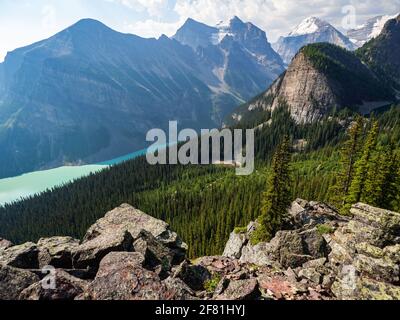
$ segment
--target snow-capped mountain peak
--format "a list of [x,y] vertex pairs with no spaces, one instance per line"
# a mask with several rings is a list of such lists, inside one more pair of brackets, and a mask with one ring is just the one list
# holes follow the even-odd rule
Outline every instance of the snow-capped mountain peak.
[[375,17],[369,19],[363,24],[354,29],[348,31],[347,35],[351,40],[354,43],[358,46],[362,46],[363,45],[370,40],[378,36],[381,32],[384,26],[388,20],[396,18],[399,14],[394,15],[383,15]]
[[288,65],[299,50],[299,49],[308,44],[323,42],[332,43],[350,50],[356,49],[356,46],[343,34],[329,23],[317,17],[310,17],[305,19],[290,32],[288,36],[280,38],[277,43],[274,44],[274,49],[279,53],[286,64]]
[[289,33],[289,36],[297,36],[301,35],[312,34],[324,27],[329,26],[329,24],[319,18],[315,17],[309,17],[305,19],[304,19],[293,31]]

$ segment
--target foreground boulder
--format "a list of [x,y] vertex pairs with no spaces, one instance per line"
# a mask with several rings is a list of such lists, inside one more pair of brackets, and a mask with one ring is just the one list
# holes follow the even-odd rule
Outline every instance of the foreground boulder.
[[80,241],[76,239],[69,237],[54,237],[52,238],[43,238],[39,240],[37,245],[39,249],[38,259],[39,261],[39,269],[50,265],[56,268],[72,269],[72,255],[77,249],[79,245]]
[[165,281],[161,281],[157,274],[144,268],[145,257],[142,254],[134,252],[130,253],[126,252],[113,252],[108,255],[101,261],[99,270],[93,282],[89,285],[88,289],[81,298],[87,300],[158,300],[181,299],[188,299],[193,293],[189,287],[179,280],[169,278]]
[[0,237],[0,252],[6,249],[7,249],[13,245],[12,242],[9,241]]
[[214,298],[217,300],[249,300],[258,298],[260,296],[260,292],[258,289],[258,284],[257,280],[253,278],[254,279],[250,279],[230,281],[229,284],[222,294]]
[[354,218],[356,225],[363,227],[365,231],[370,231],[367,233],[361,233],[360,230],[355,230],[355,232],[359,238],[357,240],[365,238],[366,241],[379,247],[382,248],[392,244],[400,244],[400,213],[380,209],[360,203],[353,206],[350,211]]
[[150,253],[154,254],[155,259],[166,260],[168,264],[178,264],[184,259],[187,247],[177,235],[177,234],[171,231],[168,224],[160,220],[158,220],[136,209],[129,205],[125,204],[107,213],[104,218],[100,219],[92,226],[88,230],[81,244],[75,251],[73,257],[73,264],[75,268],[89,268],[96,272],[100,262],[108,253],[122,251],[128,252],[135,251],[134,246],[135,246],[150,259]]
[[31,285],[39,281],[39,277],[33,273],[26,270],[19,269],[12,267],[8,266],[0,265],[0,300],[17,300],[23,290],[27,288]]
[[[353,206],[349,217],[342,217],[331,207],[325,204],[298,199],[290,207],[284,229],[276,234],[271,241],[251,245],[251,236],[259,225],[253,221],[248,227],[236,229],[229,238],[223,256],[202,257],[190,262],[185,256],[187,247],[165,222],[155,219],[128,205],[124,205],[111,211],[89,228],[82,242],[68,237],[57,237],[42,239],[36,244],[30,243],[14,246],[8,241],[0,240],[0,299],[47,300],[167,300],[245,300],[252,299],[275,300],[329,300],[333,299],[360,300],[378,299],[400,300],[400,214],[359,203]],[[43,272],[42,267],[51,272],[47,277]]]
[[62,270],[58,269],[53,271],[55,273],[49,276],[55,277],[53,279],[49,279],[45,278],[40,281],[35,283],[23,290],[19,296],[19,299],[24,300],[74,300],[78,296],[82,294],[87,290],[88,282],[74,277]]
[[36,244],[29,242],[24,244],[16,246],[12,246],[2,251],[0,255],[0,264],[11,266],[16,268],[25,269],[37,269],[39,266],[38,258],[39,250]]
[[291,226],[289,230],[280,231],[269,243],[260,243],[254,246],[250,244],[251,231],[242,233],[239,242],[236,234],[231,236],[224,254],[233,257],[239,257],[241,264],[254,264],[260,266],[272,266],[285,271],[294,279],[320,286],[331,293],[335,297],[341,299],[399,299],[398,293],[400,277],[399,265],[400,249],[400,214],[359,203],[351,207],[351,217],[342,217],[332,208],[323,203],[309,202],[299,199],[294,202],[289,210]]

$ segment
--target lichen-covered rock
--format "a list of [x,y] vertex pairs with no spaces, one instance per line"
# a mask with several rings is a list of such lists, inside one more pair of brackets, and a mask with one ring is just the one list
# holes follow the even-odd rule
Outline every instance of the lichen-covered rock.
[[348,241],[347,243],[348,238],[344,235],[338,231],[333,235],[324,235],[325,240],[326,240],[331,251],[328,256],[328,259],[331,266],[332,267],[347,265],[352,264],[355,254],[355,245],[353,244],[349,245]]
[[40,280],[38,276],[33,273],[26,270],[18,269],[13,267],[2,265],[0,263],[0,300],[18,300],[21,293],[24,289],[37,282]]
[[399,264],[400,264],[400,245],[396,245],[392,246],[388,246],[383,249],[383,255],[385,259],[388,259],[394,263]]
[[392,262],[388,260],[372,258],[364,255],[359,254],[355,257],[353,265],[360,274],[368,276],[377,280],[392,283],[398,283],[400,279],[399,278],[399,265]]
[[288,210],[288,214],[294,219],[300,215],[303,211],[305,211],[308,205],[308,201],[301,199],[295,199],[297,200],[293,201],[289,209]]
[[[400,299],[399,282],[400,245],[398,231],[398,214],[360,204],[355,205],[352,210],[354,217],[341,217],[329,206],[315,202],[307,202],[298,198],[289,210],[291,218],[285,222],[284,230],[278,232],[271,241],[252,245],[250,241],[251,234],[257,227],[257,223],[252,223],[244,230],[232,234],[225,249],[225,256],[202,257],[192,262],[185,260],[186,247],[164,222],[150,217],[128,205],[124,205],[110,212],[90,228],[81,244],[72,238],[58,237],[40,240],[37,245],[30,243],[14,247],[3,241],[0,251],[0,299],[63,300],[176,300],[205,299],[238,300],[248,299],[299,300],[343,299]],[[61,266],[62,270],[56,270],[56,288],[45,289],[42,278],[44,274],[36,267],[53,264]],[[21,270],[11,266],[33,270]]]
[[333,208],[326,204],[317,202],[315,203],[309,203],[302,199],[298,199],[293,202],[289,211],[295,226],[298,228],[301,228],[307,225],[310,227],[322,224],[326,224],[334,221],[335,223],[346,222],[349,220],[344,217],[341,217]]
[[13,245],[12,242],[9,241],[0,237],[0,254],[1,252],[1,251],[9,248]]
[[363,300],[396,300],[396,301],[400,300],[400,287],[366,278],[362,278],[358,284],[359,290],[359,298]]
[[316,270],[316,268],[304,268],[299,271],[298,276],[301,278],[307,279],[317,285],[322,283],[323,279],[323,275]]
[[355,244],[355,248],[358,254],[360,254],[371,257],[376,259],[380,259],[384,257],[384,250],[378,247],[377,247],[365,242],[361,243],[357,243]]
[[246,238],[246,234],[234,231],[235,232],[232,232],[226,245],[223,254],[224,257],[234,258],[238,259],[241,257],[242,253],[242,249],[245,244],[247,240]]
[[[38,282],[33,284],[27,288],[22,291],[19,297],[22,300],[74,300],[78,296],[84,293],[88,286],[88,282],[74,277],[62,270],[56,269],[52,276],[54,276],[54,280],[49,280],[49,284],[46,278]],[[54,283],[50,282],[54,281]]]
[[279,240],[271,240],[274,241],[278,241],[279,243],[277,256],[281,265],[286,268],[290,267],[295,268],[303,265],[305,262],[316,259],[326,257],[328,253],[328,249],[327,244],[322,235],[318,233],[316,229],[312,229],[298,232],[297,230],[291,231],[286,231],[278,232],[275,238]]
[[238,260],[225,257],[217,256],[211,257],[204,257],[200,258],[196,261],[196,265],[204,267],[212,274],[226,275],[227,274],[235,274],[241,270],[243,270]]
[[261,274],[257,279],[259,284],[259,288],[264,298],[270,300],[281,300],[286,299],[290,300],[301,299],[302,295],[310,292],[307,286],[299,282],[295,279],[291,279],[287,277],[280,275],[275,275]]
[[145,269],[143,266],[145,258],[142,254],[134,252],[112,252],[101,261],[99,269],[95,279],[90,284],[84,296],[85,299],[96,300],[164,300],[173,297],[173,293],[161,281],[156,273]]
[[124,251],[128,252],[133,250],[133,239],[131,235],[127,230],[113,230],[115,231],[104,232],[95,237],[93,237],[80,245],[73,253],[73,264],[74,268],[83,269],[89,268],[94,274],[97,270],[100,262],[108,253],[115,252]]
[[362,203],[358,203],[352,207],[350,211],[353,216],[355,220],[361,222],[362,224],[371,226],[377,229],[380,232],[376,235],[380,241],[381,239],[380,247],[389,245],[394,244],[400,244],[400,213],[395,212],[387,210],[379,209]]
[[124,204],[119,207],[107,213],[104,218],[100,219],[92,226],[88,229],[83,242],[87,242],[105,232],[121,230],[127,231],[131,234],[133,239],[137,239],[141,231],[145,230],[149,232],[159,241],[168,247],[180,249],[186,252],[187,245],[183,243],[176,233],[170,230],[169,225],[163,221],[157,219],[148,215],[137,209],[127,204]]
[[317,259],[309,261],[303,264],[303,268],[319,268],[324,266],[327,261],[327,258],[319,258],[321,259]]
[[179,278],[167,277],[169,278],[165,279],[162,283],[166,286],[168,294],[169,295],[165,297],[165,299],[170,300],[197,300],[197,298],[195,292],[185,283],[180,279]]
[[205,282],[211,278],[211,274],[205,266],[199,265],[192,265],[185,261],[174,271],[173,277],[181,279],[185,283],[193,290],[200,291],[204,290],[204,286]]
[[[88,229],[83,241],[76,251],[73,258],[74,262],[74,267],[83,268],[89,267],[96,271],[101,259],[111,252],[120,251],[133,251],[133,243],[145,235],[141,231],[146,231],[154,237],[156,241],[169,250],[172,264],[178,264],[184,259],[187,248],[187,245],[183,243],[176,233],[171,231],[168,224],[160,220],[154,218],[138,210],[127,204],[124,204],[119,207],[107,213],[104,218],[100,219]],[[135,244],[139,247],[147,240]]]
[[37,269],[39,265],[38,260],[38,255],[39,251],[37,245],[33,243],[29,242],[24,244],[10,247],[0,252],[0,264],[11,266],[16,268],[25,269]]
[[368,278],[362,277],[356,277],[354,282],[345,281],[338,279],[333,285],[331,289],[337,299],[342,300],[400,300],[400,287],[398,286]]
[[244,247],[242,249],[242,253],[240,258],[240,262],[243,263],[254,264],[260,266],[272,266],[276,259],[276,255],[278,250],[276,243],[272,242],[270,243],[260,243],[254,246],[249,243]]
[[46,266],[52,266],[56,268],[60,268],[71,269],[73,264],[72,261],[72,253],[76,251],[79,245],[80,241],[76,239],[69,237],[54,237],[50,238],[43,238],[39,240],[37,245],[39,249],[38,259],[39,261],[39,268],[42,268]]
[[220,295],[214,298],[216,300],[246,300],[255,299],[260,296],[260,292],[258,289],[258,283],[256,279],[250,279],[246,280],[231,281],[225,291]]
[[145,258],[145,264],[147,268],[154,269],[158,266],[162,267],[161,268],[160,272],[166,272],[170,271],[176,256],[174,250],[167,247],[158,241],[156,239],[151,233],[144,230],[142,230],[137,240],[133,244],[134,251],[142,254]]

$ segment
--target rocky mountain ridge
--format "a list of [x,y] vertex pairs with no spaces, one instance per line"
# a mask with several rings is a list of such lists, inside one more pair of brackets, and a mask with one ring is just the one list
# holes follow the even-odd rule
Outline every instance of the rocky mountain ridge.
[[215,92],[232,92],[237,94],[237,96],[247,100],[262,91],[265,84],[270,84],[285,70],[283,62],[281,58],[273,49],[269,43],[265,32],[250,22],[244,22],[236,16],[225,23],[221,22],[216,26],[209,26],[189,18],[172,38],[185,45],[189,46],[196,52],[200,59],[212,67],[214,73],[220,81],[219,85],[212,88]]
[[[237,19],[232,19],[227,34],[217,46],[213,45],[195,50],[177,40],[162,36],[158,39],[145,39],[134,35],[119,33],[96,20],[85,19],[47,39],[10,52],[0,67],[0,148],[2,152],[0,159],[0,178],[18,175],[22,173],[74,163],[96,163],[115,158],[146,147],[146,133],[153,128],[168,129],[168,121],[178,121],[181,126],[195,129],[220,127],[223,118],[239,105],[260,92],[284,71],[283,62],[270,46],[263,31],[250,24],[246,24]],[[191,24],[201,25],[189,20],[182,30],[189,28]]]
[[[246,300],[250,299],[275,300],[400,299],[399,265],[400,261],[400,214],[360,204],[354,205],[348,217],[340,216],[334,209],[323,203],[309,202],[299,199],[294,201],[288,212],[290,216],[286,230],[279,232],[271,242],[252,245],[249,240],[251,234],[257,227],[257,223],[251,223],[247,228],[235,230],[230,237],[223,256],[205,257],[190,261],[185,258],[186,246],[165,222],[153,218],[126,204],[108,213],[90,228],[82,241],[66,237],[56,237],[15,246],[8,241],[0,238],[0,299],[45,300],[135,300],[141,299],[162,300]],[[50,274],[43,273],[43,266]]]
[[376,37],[379,36],[387,21],[396,18],[399,14],[394,15],[382,15],[368,19],[365,23],[361,25],[354,29],[348,30],[347,35],[354,44],[359,47],[363,46],[366,43]]

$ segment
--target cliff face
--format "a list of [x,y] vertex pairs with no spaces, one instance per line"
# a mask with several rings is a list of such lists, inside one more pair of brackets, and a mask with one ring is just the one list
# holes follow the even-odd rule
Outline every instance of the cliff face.
[[339,100],[335,93],[335,88],[330,85],[329,80],[326,75],[317,70],[304,54],[300,53],[293,61],[283,77],[279,80],[274,85],[265,95],[275,95],[271,108],[274,109],[278,107],[281,102],[285,102],[290,106],[291,114],[299,122],[303,121],[308,122],[317,120],[331,108],[339,106]]
[[[202,257],[192,263],[185,259],[186,246],[167,224],[125,204],[108,213],[88,230],[82,241],[66,237],[55,237],[15,246],[0,237],[0,299],[17,300],[197,300],[248,300],[252,299],[285,300],[379,299],[383,300],[400,299],[399,274],[400,250],[400,214],[360,204],[353,206],[350,217],[343,217],[326,204],[297,199],[288,211],[289,219],[287,229],[277,233],[273,241],[252,246],[249,242],[250,235],[257,227],[257,223],[251,223],[246,230],[232,233],[222,256]],[[43,279],[46,274],[42,270],[53,270],[51,274]],[[53,282],[52,288],[45,285]]]
[[364,113],[368,113],[374,108],[389,104],[394,98],[392,92],[383,85],[375,74],[356,57],[356,55],[337,46],[329,44],[313,44],[303,48],[295,57],[285,73],[263,94],[246,105],[241,107],[232,116],[230,122],[245,121],[252,113],[261,110],[273,110],[280,106],[286,106],[294,119],[298,122],[312,122],[318,120],[334,109],[339,110],[346,107]]

